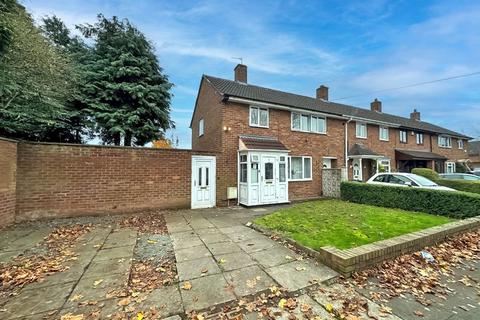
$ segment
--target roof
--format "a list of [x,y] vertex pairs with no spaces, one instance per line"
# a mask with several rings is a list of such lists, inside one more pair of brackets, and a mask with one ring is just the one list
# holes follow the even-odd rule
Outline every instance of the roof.
[[376,153],[361,144],[355,143],[351,148],[348,153],[348,156],[378,156],[380,155]]
[[425,151],[396,149],[397,156],[395,157],[399,160],[446,160],[447,158],[441,155],[434,153]]
[[288,148],[280,142],[277,138],[273,137],[258,136],[250,135],[241,135],[239,138],[244,145],[246,149],[253,150],[283,150],[288,151]]
[[249,99],[261,102],[272,103],[311,111],[315,111],[330,114],[351,117],[356,117],[376,121],[394,124],[404,127],[425,131],[450,135],[470,139],[470,137],[430,123],[411,119],[390,114],[333,102],[306,96],[300,95],[253,85],[235,81],[204,75],[203,77],[209,81],[214,87],[218,91],[225,95],[241,98]]
[[475,156],[480,155],[480,141],[470,141],[468,144],[468,152],[469,156]]

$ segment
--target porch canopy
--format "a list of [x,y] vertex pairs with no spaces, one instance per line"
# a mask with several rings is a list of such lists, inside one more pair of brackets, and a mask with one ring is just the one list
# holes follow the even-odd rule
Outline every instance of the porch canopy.
[[239,150],[262,150],[279,151],[283,151],[288,152],[288,148],[275,137],[260,136],[250,135],[240,135],[239,138],[240,138],[239,145]]
[[434,153],[425,151],[409,150],[401,150],[397,149],[395,150],[396,154],[396,159],[399,160],[430,160],[443,161],[447,160],[447,158],[441,155]]
[[355,143],[350,149],[348,153],[348,157],[352,159],[378,159],[385,158],[385,156],[377,154],[363,145],[358,143]]

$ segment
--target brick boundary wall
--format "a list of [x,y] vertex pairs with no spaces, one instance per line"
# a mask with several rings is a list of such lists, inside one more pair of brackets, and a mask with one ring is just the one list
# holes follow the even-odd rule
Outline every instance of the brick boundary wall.
[[191,194],[191,155],[215,155],[214,153],[188,150],[121,147],[48,143],[19,142],[18,147],[17,178],[16,221],[58,217],[69,217],[89,215],[125,213],[149,209],[190,208]]
[[[387,239],[345,250],[338,249],[331,246],[326,246],[321,248],[317,251],[307,247],[290,238],[284,238],[288,243],[328,266],[332,268],[346,277],[351,276],[353,272],[359,271],[404,254],[410,253],[431,245],[445,241],[451,236],[460,233],[474,230],[480,227],[480,217],[474,217],[429,228],[419,231]],[[268,235],[277,234],[256,224],[251,224],[252,228]]]
[[16,186],[17,164],[17,141],[1,138],[0,139],[0,228],[7,226],[14,222],[15,217],[16,195]]

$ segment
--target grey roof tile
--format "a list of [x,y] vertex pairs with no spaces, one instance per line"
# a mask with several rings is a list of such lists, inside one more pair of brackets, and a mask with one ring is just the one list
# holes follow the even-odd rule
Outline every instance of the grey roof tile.
[[336,115],[342,115],[362,118],[370,120],[394,124],[407,128],[430,132],[447,134],[469,139],[470,137],[460,133],[423,121],[418,121],[386,113],[378,112],[343,104],[318,99],[253,85],[205,75],[203,76],[220,92],[225,95],[288,106],[306,110],[314,111]]

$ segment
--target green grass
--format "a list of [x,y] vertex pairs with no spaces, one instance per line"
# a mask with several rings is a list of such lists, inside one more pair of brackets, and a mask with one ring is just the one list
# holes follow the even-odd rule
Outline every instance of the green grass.
[[323,246],[330,245],[342,250],[374,242],[450,222],[455,220],[447,217],[415,212],[352,203],[339,200],[320,200],[298,204],[256,219],[254,223],[272,230],[291,238],[304,245],[314,249],[318,249]]

